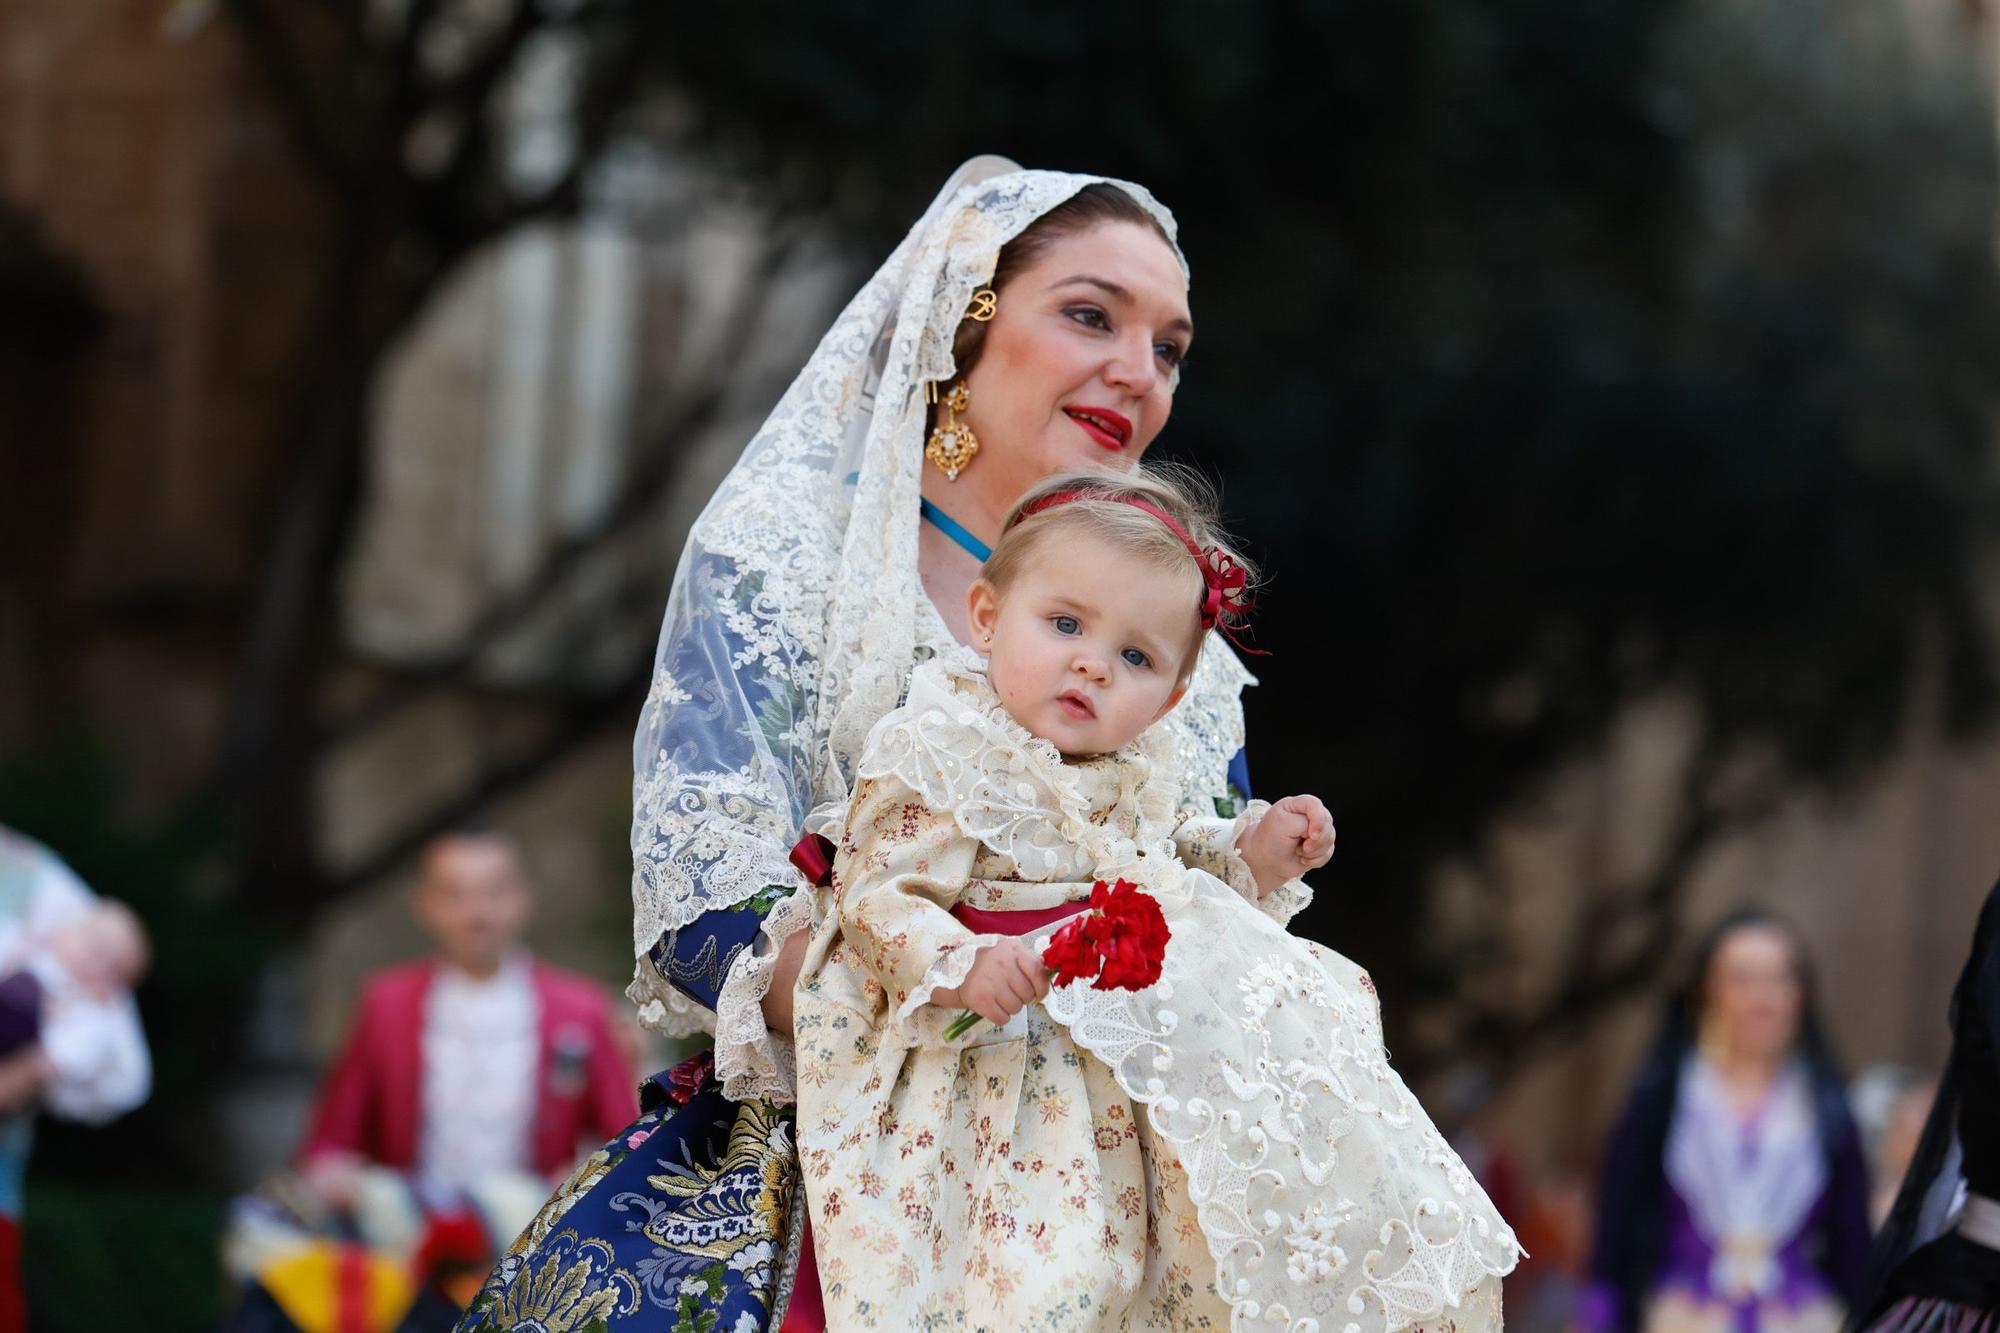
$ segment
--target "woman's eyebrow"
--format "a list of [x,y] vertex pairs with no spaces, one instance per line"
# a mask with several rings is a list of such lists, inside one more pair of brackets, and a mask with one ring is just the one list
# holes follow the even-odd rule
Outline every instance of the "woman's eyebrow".
[[[1082,284],[1096,287],[1115,299],[1130,305],[1134,299],[1129,289],[1112,281],[1087,274],[1076,274],[1053,283],[1047,290],[1054,290],[1061,287],[1076,284]],[[1174,318],[1163,327],[1167,330],[1183,332],[1191,336],[1193,332],[1192,322],[1185,318]]]

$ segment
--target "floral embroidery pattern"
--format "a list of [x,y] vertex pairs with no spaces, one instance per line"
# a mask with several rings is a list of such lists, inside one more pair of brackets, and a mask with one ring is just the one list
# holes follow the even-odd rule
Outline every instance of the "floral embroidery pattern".
[[549,1333],[601,1333],[611,1316],[636,1309],[637,1292],[629,1274],[615,1269],[612,1248],[600,1240],[583,1241],[567,1230],[544,1246],[535,1263],[494,1299],[485,1312],[491,1327],[499,1329],[532,1329]]
[[561,1187],[496,1268],[458,1326],[465,1333],[763,1333],[788,1299],[797,1243],[796,1172],[791,1109],[759,1101],[735,1104],[724,1098],[710,1070],[693,1094],[681,1098],[693,1073],[707,1062],[699,1057],[648,1082],[645,1099],[654,1106],[589,1160]]

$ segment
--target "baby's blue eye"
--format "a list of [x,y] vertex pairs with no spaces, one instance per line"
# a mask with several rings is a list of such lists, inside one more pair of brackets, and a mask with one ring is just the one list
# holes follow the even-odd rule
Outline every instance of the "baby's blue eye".
[[1122,655],[1127,663],[1135,667],[1143,668],[1151,666],[1149,657],[1142,651],[1135,648],[1124,649]]
[[1051,622],[1059,634],[1072,635],[1079,632],[1080,626],[1076,618],[1068,615],[1055,615]]

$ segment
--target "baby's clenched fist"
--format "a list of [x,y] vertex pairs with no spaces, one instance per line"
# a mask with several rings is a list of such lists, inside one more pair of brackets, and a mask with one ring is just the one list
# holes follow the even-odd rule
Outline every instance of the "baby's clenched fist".
[[1237,848],[1256,880],[1260,897],[1286,882],[1326,864],[1333,853],[1336,835],[1330,813],[1317,797],[1297,794],[1273,803],[1269,810],[1238,839]]

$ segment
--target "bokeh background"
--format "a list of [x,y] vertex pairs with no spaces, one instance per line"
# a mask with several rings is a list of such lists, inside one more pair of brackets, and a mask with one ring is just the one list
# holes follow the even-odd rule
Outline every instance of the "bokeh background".
[[159,965],[141,998],[160,1074],[152,1103],[109,1131],[44,1126],[27,1208],[32,1289],[50,1327],[204,1328],[219,1306],[214,1243],[226,1199],[286,1160],[362,973],[422,947],[405,905],[414,851],[435,831],[477,817],[517,834],[542,893],[535,947],[616,987],[628,976],[628,748],[673,561],[690,518],[839,307],[962,159],[980,151],[1144,181],[1179,214],[1200,333],[1162,449],[1221,480],[1232,523],[1269,570],[1248,709],[1258,790],[1321,793],[1342,833],[1305,930],[1369,965],[1381,984],[1398,1064],[1509,1151],[1576,1227],[1601,1140],[1689,936],[1744,900],[1789,913],[1813,947],[1832,1033],[1848,1066],[1942,1061],[1945,995],[2000,859],[2000,657],[1996,80],[2000,9],[1988,0],[1277,0],[1267,3],[681,5],[635,0],[0,0],[0,820],[51,843],[97,889],[134,902],[156,933]]

